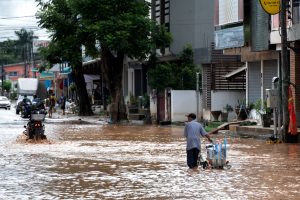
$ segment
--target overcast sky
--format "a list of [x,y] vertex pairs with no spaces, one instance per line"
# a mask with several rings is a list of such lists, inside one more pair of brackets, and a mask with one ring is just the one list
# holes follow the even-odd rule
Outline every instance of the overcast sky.
[[47,39],[47,33],[39,28],[37,24],[37,21],[34,15],[35,15],[38,9],[35,0],[0,0],[0,41],[11,39],[16,39],[14,31],[19,30],[23,28],[34,31],[35,35],[39,37],[39,39]]

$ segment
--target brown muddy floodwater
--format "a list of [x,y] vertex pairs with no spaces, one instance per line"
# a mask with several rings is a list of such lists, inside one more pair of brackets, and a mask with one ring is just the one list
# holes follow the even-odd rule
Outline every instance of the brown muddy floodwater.
[[[186,164],[185,140],[182,136],[183,127],[133,126],[98,125],[56,125],[46,124],[46,134],[50,142],[35,144],[17,140],[21,133],[20,128],[14,126],[1,128],[0,153],[0,199],[123,199],[235,199],[300,199],[300,144],[267,144],[262,140],[225,135],[230,146],[228,158],[233,168],[226,170],[213,169],[196,172],[188,170]],[[218,140],[222,140],[225,136],[220,134],[212,136]],[[202,145],[204,158],[206,157],[204,145]],[[206,139],[201,142],[207,144]]]

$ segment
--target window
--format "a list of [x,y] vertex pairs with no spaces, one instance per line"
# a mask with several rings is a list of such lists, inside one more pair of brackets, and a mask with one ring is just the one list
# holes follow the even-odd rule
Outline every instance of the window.
[[17,76],[19,74],[16,72],[9,72],[9,74],[7,74],[11,77],[12,76]]
[[300,23],[300,0],[293,0],[292,3],[293,10],[292,11],[292,19],[294,24]]

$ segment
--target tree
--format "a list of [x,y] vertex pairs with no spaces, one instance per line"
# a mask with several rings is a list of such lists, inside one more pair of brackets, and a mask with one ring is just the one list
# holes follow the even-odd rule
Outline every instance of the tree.
[[22,61],[21,57],[19,53],[19,49],[16,44],[16,41],[14,40],[9,40],[1,42],[0,43],[0,63],[4,64],[17,63]]
[[3,89],[7,91],[9,93],[11,89],[12,84],[10,80],[5,80],[3,83]]
[[42,49],[41,53],[42,57],[48,61],[50,65],[55,63],[70,62],[72,69],[72,73],[76,86],[77,92],[79,99],[79,115],[82,116],[92,115],[93,114],[89,100],[85,84],[83,73],[82,59],[81,46],[83,42],[84,35],[84,31],[79,23],[78,13],[70,8],[69,1],[65,0],[55,0],[48,2],[44,3],[43,0],[38,0],[39,5],[40,9],[38,13],[39,23],[41,27],[47,29],[52,33],[51,38],[51,42],[47,48]]
[[34,36],[34,32],[32,31],[27,31],[27,30],[23,28],[19,31],[15,31],[16,36],[17,34],[18,39],[16,43],[19,47],[20,46],[22,56],[24,63],[24,77],[27,77],[27,66],[29,62],[32,58],[31,56],[33,39],[38,38],[37,36]]
[[[53,32],[52,37],[52,41],[58,44],[63,50],[65,56],[73,63],[75,74],[79,78],[83,77],[82,72],[82,64],[80,59],[81,53],[79,50],[82,44],[86,46],[88,54],[95,57],[101,57],[102,63],[101,67],[112,101],[111,114],[112,112],[112,121],[116,122],[125,118],[126,112],[122,89],[123,63],[125,56],[137,59],[144,59],[157,44],[167,44],[170,40],[170,36],[165,29],[154,24],[148,16],[149,8],[149,3],[138,0],[79,0],[75,1],[59,0],[53,0],[47,3],[43,3],[43,0],[38,0],[40,7],[39,17],[41,26]],[[77,89],[83,85],[78,82]],[[80,94],[84,90],[77,92]]]
[[[170,35],[163,26],[157,26],[149,17],[149,12],[150,4],[144,1],[138,0],[80,0],[76,1],[70,1],[71,6],[74,10],[78,11],[78,15],[82,29],[86,31],[83,43],[87,48],[89,55],[100,56],[102,61],[101,67],[112,101],[111,111],[112,117],[112,121],[116,122],[125,118],[126,112],[122,89],[123,61],[126,56],[136,59],[143,59],[158,45],[167,45],[171,39]],[[100,47],[99,53],[95,45],[96,41],[99,43]]]
[[173,79],[174,77],[172,71],[172,65],[169,63],[164,63],[166,64],[161,64],[154,68],[149,70],[148,75],[148,83],[151,88],[155,89],[159,92],[164,91],[165,88],[170,87],[172,86],[174,81]]
[[148,77],[149,81],[149,86],[154,89],[155,89],[159,92],[164,91],[165,88],[170,88],[180,90],[196,90],[196,66],[194,65],[193,52],[192,47],[189,45],[183,48],[183,50],[180,54],[178,58],[175,62],[168,62],[156,65],[154,61],[150,61],[151,65],[154,65],[153,68],[149,69]]

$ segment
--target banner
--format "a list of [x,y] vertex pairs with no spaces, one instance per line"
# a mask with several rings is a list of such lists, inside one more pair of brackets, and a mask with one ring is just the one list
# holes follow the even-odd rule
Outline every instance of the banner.
[[288,132],[292,135],[297,135],[297,123],[295,111],[294,104],[293,94],[292,91],[291,86],[289,86],[289,93],[288,106],[289,116],[290,114],[289,119],[289,123]]

